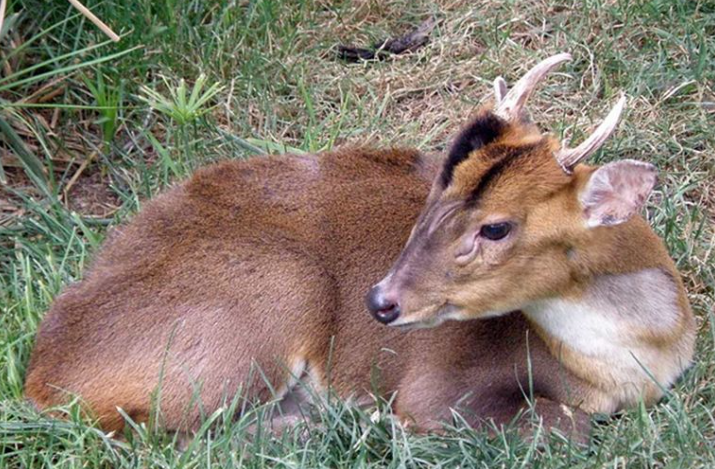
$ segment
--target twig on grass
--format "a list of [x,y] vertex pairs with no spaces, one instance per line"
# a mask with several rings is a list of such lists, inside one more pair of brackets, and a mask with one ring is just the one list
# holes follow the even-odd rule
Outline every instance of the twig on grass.
[[113,41],[118,42],[121,38],[115,33],[101,20],[96,16],[88,9],[77,0],[69,0],[70,3],[81,13],[86,17],[93,23]]
[[2,31],[2,27],[3,27],[6,9],[6,0],[0,0],[0,31]]
[[56,88],[55,87],[65,80],[74,75],[74,72],[69,74],[60,76],[44,84],[30,95],[19,100],[16,104],[46,102],[48,94],[52,95],[59,89],[60,91],[65,89],[63,85]]
[[339,45],[337,50],[339,58],[351,62],[358,62],[362,60],[380,60],[385,59],[391,55],[401,54],[407,52],[412,52],[422,47],[428,42],[430,33],[433,30],[437,23],[436,19],[431,17],[420,25],[420,26],[406,35],[395,38],[386,39],[375,44],[369,49],[351,46]]
[[67,183],[63,190],[63,199],[66,206],[69,202],[69,193],[72,187],[76,182],[84,171],[88,166],[94,159],[98,153],[95,149],[83,162],[82,162],[77,170]]

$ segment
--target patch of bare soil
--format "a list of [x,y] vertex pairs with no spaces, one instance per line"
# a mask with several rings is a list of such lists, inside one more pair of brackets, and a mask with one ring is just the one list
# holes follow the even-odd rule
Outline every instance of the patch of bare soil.
[[103,177],[100,170],[88,172],[79,177],[69,191],[65,195],[65,203],[69,209],[85,216],[104,218],[111,216],[120,207],[120,201],[116,194],[110,189],[110,182],[107,177]]
[[[67,186],[61,187],[61,198],[66,207],[84,217],[101,218],[111,217],[119,207],[121,203],[117,195],[111,190],[108,176],[103,175],[99,165],[91,165],[77,176],[67,192]],[[0,226],[8,226],[13,224],[21,217],[28,216],[23,199],[16,194],[21,193],[36,200],[41,200],[44,196],[34,185],[21,168],[9,166],[5,168],[6,183],[0,186]]]

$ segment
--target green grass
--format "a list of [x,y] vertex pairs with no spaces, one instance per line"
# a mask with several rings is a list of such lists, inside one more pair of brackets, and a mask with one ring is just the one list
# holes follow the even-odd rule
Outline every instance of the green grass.
[[[0,170],[0,467],[417,467],[688,467],[715,467],[715,234],[712,227],[715,219],[715,3],[669,0],[559,2],[555,0],[517,1],[291,1],[108,0],[85,3],[124,37],[119,44],[110,43],[64,1],[24,0],[10,3],[0,45],[0,133],[3,137]],[[335,400],[318,410],[317,423],[277,437],[263,431],[250,435],[246,429],[263,407],[238,419],[231,407],[213,417],[185,451],[178,451],[171,435],[139,427],[124,441],[108,438],[69,405],[66,420],[54,420],[33,410],[22,401],[23,378],[37,325],[54,296],[67,284],[81,278],[84,265],[99,246],[107,228],[127,219],[145,200],[199,166],[218,159],[246,158],[261,152],[317,151],[352,142],[415,145],[428,152],[439,152],[489,92],[492,79],[501,74],[512,82],[541,57],[565,50],[576,58],[546,82],[531,102],[532,116],[546,128],[578,142],[624,90],[631,99],[619,131],[594,161],[629,157],[654,162],[661,171],[661,183],[647,210],[652,224],[664,239],[685,280],[699,323],[696,363],[661,403],[649,409],[637,408],[597,423],[591,446],[581,449],[554,437],[524,443],[509,432],[489,436],[466,428],[457,421],[445,435],[413,435],[403,431],[384,408],[378,417]],[[429,45],[413,54],[378,63],[345,64],[335,60],[334,47],[339,43],[369,44],[420,24],[430,14],[441,19]]]

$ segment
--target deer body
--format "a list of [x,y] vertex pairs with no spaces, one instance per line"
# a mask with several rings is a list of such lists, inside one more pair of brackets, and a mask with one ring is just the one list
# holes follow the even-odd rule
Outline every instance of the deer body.
[[[398,415],[422,428],[435,428],[457,408],[474,424],[490,418],[505,424],[526,404],[526,395],[538,398],[537,410],[549,425],[583,430],[588,421],[583,412],[610,412],[634,404],[639,398],[655,402],[691,361],[694,336],[692,316],[679,276],[661,242],[638,215],[616,225],[584,230],[577,194],[594,197],[583,202],[588,220],[615,220],[625,208],[605,206],[591,187],[602,170],[578,165],[572,176],[564,175],[550,155],[559,145],[527,125],[505,123],[490,115],[478,117],[473,129],[455,141],[468,155],[460,161],[451,154],[441,165],[416,151],[352,149],[316,155],[259,158],[210,166],[148,204],[131,222],[112,233],[86,277],[59,296],[40,327],[26,381],[26,396],[42,409],[79,395],[107,430],[119,430],[124,424],[117,407],[139,421],[148,419],[155,392],[165,427],[178,430],[197,427],[201,414],[209,414],[240,390],[263,401],[287,393],[298,378],[307,377],[318,390],[331,386],[343,396],[367,397],[372,392],[397,393],[394,406]],[[503,218],[512,197],[528,212],[511,231],[523,237],[515,244],[470,245],[472,237],[458,239],[459,269],[433,258],[452,231],[470,229],[473,223],[460,210],[491,211]],[[399,326],[434,325],[456,318],[438,328],[405,330],[383,326],[366,314],[363,298],[371,285],[390,271],[367,300],[377,320]],[[496,172],[507,170],[533,175],[536,187],[522,187]],[[470,284],[477,274],[474,261],[502,271],[479,275],[479,289]],[[496,170],[496,154],[516,155]],[[531,162],[518,156],[529,151]],[[482,199],[470,201],[477,189]]]
[[[168,428],[192,427],[198,420],[198,409],[191,409],[192,392],[199,386],[204,411],[210,413],[244,386],[253,366],[257,364],[275,388],[282,391],[305,371],[318,391],[331,385],[344,396],[365,396],[374,390],[373,379],[386,392],[406,390],[398,395],[397,406],[407,415],[420,416],[420,424],[434,424],[449,416],[449,408],[469,393],[484,396],[493,388],[508,388],[509,392],[483,400],[489,414],[495,406],[502,421],[508,421],[523,403],[519,385],[528,387],[526,338],[527,322],[521,318],[505,318],[410,331],[395,330],[376,323],[364,310],[363,297],[370,284],[385,272],[402,247],[427,195],[431,178],[429,161],[414,151],[366,151],[356,150],[305,157],[273,157],[221,164],[198,172],[190,181],[149,203],[131,223],[113,233],[84,280],[68,289],[56,301],[41,327],[26,384],[27,395],[42,408],[68,400],[69,392],[81,395],[106,429],[117,430],[124,425],[117,406],[139,421],[149,417],[151,395],[161,382],[161,410]],[[560,367],[533,333],[530,354],[552,374]],[[252,397],[266,400],[274,397],[261,378],[253,379]],[[537,375],[538,387],[556,388]],[[519,367],[519,380],[514,379],[515,366]],[[493,344],[495,335],[505,343]]]

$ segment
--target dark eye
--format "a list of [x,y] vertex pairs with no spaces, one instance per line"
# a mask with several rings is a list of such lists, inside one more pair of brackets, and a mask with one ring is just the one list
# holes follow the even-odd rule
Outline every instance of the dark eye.
[[507,222],[503,222],[494,224],[483,225],[480,230],[480,234],[481,236],[490,240],[498,240],[502,239],[507,236],[511,229],[511,224]]

